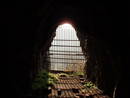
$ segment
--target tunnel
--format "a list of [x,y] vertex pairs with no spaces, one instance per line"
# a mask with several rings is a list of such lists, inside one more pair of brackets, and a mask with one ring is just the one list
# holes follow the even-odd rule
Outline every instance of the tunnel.
[[[2,21],[3,24],[7,24],[6,28],[8,28],[8,64],[7,72],[7,77],[8,85],[7,92],[9,92],[11,96],[19,98],[34,98],[32,89],[32,84],[37,74],[41,69],[48,70],[48,65],[46,59],[49,47],[50,47],[55,35],[56,28],[62,23],[66,22],[70,22],[74,27],[76,29],[78,38],[80,42],[81,47],[86,60],[87,60],[85,64],[88,67],[85,67],[85,78],[94,83],[101,90],[107,95],[111,98],[129,98],[129,64],[130,66],[129,59],[129,36],[128,34],[130,30],[127,28],[129,23],[127,13],[128,13],[128,9],[119,5],[111,0],[107,2],[108,1],[92,0],[88,1],[70,0],[46,0],[42,1],[42,0],[33,1],[29,0],[25,1],[17,1],[15,4],[16,8],[12,7],[4,8],[3,12],[4,15],[9,16],[8,18],[4,17],[5,21]],[[123,2],[117,2],[121,4]]]

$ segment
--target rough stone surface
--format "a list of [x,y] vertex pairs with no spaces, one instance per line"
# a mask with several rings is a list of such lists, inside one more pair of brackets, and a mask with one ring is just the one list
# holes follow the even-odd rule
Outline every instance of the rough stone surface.
[[[11,7],[7,7],[3,9],[2,14],[7,17],[3,17],[2,25],[6,24],[7,25],[5,29],[6,31],[8,28],[8,60],[9,66],[7,71],[8,75],[8,82],[10,87],[8,89],[9,92],[18,98],[23,98],[28,95],[31,91],[31,83],[33,78],[39,69],[38,64],[39,57],[40,53],[45,53],[49,46],[49,44],[53,37],[55,29],[62,19],[67,18],[71,20],[72,18],[73,23],[78,31],[78,35],[83,46],[84,53],[86,53],[86,58],[88,59],[86,68],[87,76],[90,80],[96,83],[98,87],[105,91],[106,94],[112,96],[114,87],[117,83],[116,98],[128,98],[129,70],[129,64],[130,66],[129,57],[130,59],[129,52],[129,38],[128,33],[127,28],[125,21],[127,21],[126,11],[125,7],[121,7],[116,3],[113,2],[113,0],[109,0],[109,2],[98,2],[95,0],[90,0],[86,2],[75,1],[73,2],[66,0],[56,0],[58,1],[50,0],[45,0],[43,1],[39,0],[33,1],[29,0],[25,1],[23,0],[22,2],[18,1],[12,5],[16,4],[16,8]],[[87,45],[85,45],[85,40],[87,40]],[[119,1],[118,3],[123,4]]]

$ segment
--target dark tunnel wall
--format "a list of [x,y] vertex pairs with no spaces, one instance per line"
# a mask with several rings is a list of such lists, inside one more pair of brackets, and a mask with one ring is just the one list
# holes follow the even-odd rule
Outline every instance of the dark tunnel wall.
[[[84,52],[87,48],[88,59],[87,66],[87,70],[86,68],[88,78],[97,84],[101,89],[105,90],[107,94],[112,95],[114,85],[118,82],[116,94],[116,98],[128,98],[128,94],[129,74],[129,54],[128,56],[129,50],[129,38],[127,28],[127,16],[127,10],[125,7],[121,7],[112,1],[106,2],[100,2],[95,0],[84,2],[75,1],[75,3],[68,1],[60,1],[48,0],[42,1],[38,0],[33,2],[34,1],[16,1],[16,8],[11,7],[3,8],[4,15],[9,17],[8,18],[4,17],[5,21],[1,22],[7,25],[8,29],[8,61],[9,65],[8,70],[8,75],[9,87],[8,91],[10,92],[12,91],[11,95],[16,96],[19,98],[22,98],[31,92],[31,82],[38,68],[37,66],[37,59],[42,48],[45,51],[49,45],[46,44],[52,36],[55,26],[60,19],[65,18],[69,18],[73,20],[76,24],[77,28],[81,35],[81,43],[84,43],[85,39],[89,40],[87,44],[88,47],[84,46]],[[122,2],[117,2],[122,5]]]

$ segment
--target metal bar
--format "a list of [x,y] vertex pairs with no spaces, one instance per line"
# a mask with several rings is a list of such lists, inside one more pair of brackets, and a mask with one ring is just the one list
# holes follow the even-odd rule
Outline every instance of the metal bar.
[[71,40],[59,39],[52,39],[55,41],[80,41],[78,40]]
[[62,51],[52,50],[48,50],[51,52],[66,52],[77,53],[81,53],[83,52],[77,51]]
[[66,55],[73,56],[71,55],[76,56],[85,56],[82,54],[63,54],[53,53],[49,53],[49,55]]
[[84,64],[82,63],[75,63],[63,62],[50,62],[52,63],[56,63],[67,64]]
[[81,47],[79,46],[75,46],[63,45],[52,45],[50,46],[57,47]]
[[57,52],[50,52],[50,54],[71,54],[69,55],[74,54],[79,54],[83,55],[83,53],[67,53],[69,52],[66,53],[62,52],[64,53],[60,52],[59,53]]
[[86,60],[84,59],[78,59],[66,58],[57,58],[53,57],[49,57],[47,58],[54,59],[61,59],[72,60]]

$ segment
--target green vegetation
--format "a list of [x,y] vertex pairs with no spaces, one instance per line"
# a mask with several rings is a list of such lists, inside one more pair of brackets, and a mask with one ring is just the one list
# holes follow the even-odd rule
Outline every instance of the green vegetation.
[[[36,76],[32,84],[32,88],[33,90],[42,89],[46,89],[49,87],[47,86],[52,86],[57,82],[60,77],[64,77],[77,76],[84,76],[84,72],[74,72],[70,74],[64,73],[56,73],[58,74],[51,73],[45,70],[43,70],[39,72]],[[94,85],[92,83],[86,82],[84,85],[88,87],[94,87]]]
[[83,76],[86,74],[83,72],[74,72],[73,75],[76,76],[81,76],[79,75]]
[[69,77],[69,75],[65,73],[58,73],[58,76],[61,77]]
[[32,85],[32,89],[37,90],[35,89],[47,88],[48,74],[48,72],[44,70],[43,70],[39,72],[36,76],[34,80]]
[[85,87],[92,88],[97,88],[95,84],[93,84],[90,80],[89,82],[85,82],[84,85]]
[[48,80],[48,85],[54,85],[56,82],[56,80],[57,82],[59,77],[58,74],[54,74],[49,72],[48,77],[49,75]]
[[54,85],[58,79],[58,75],[56,74],[51,73],[46,71],[47,70],[43,70],[39,72],[36,76],[34,80],[32,85],[32,89],[36,90],[37,89],[47,89],[49,85]]

